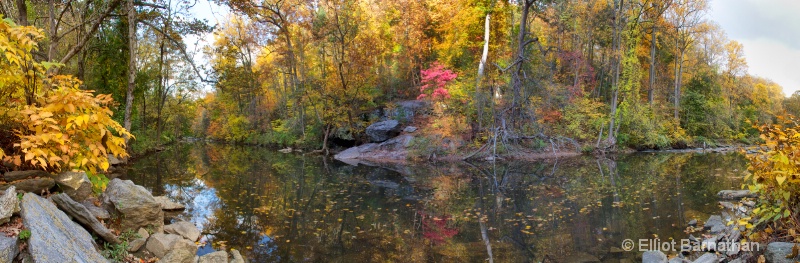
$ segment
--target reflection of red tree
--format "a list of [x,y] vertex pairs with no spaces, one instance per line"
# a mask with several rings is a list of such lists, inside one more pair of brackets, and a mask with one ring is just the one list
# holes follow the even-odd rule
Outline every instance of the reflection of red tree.
[[448,239],[459,233],[458,229],[452,228],[447,228],[447,221],[451,216],[447,216],[437,217],[431,216],[424,212],[418,210],[418,214],[422,217],[422,225],[423,237],[430,240],[435,244],[441,244],[447,239]]

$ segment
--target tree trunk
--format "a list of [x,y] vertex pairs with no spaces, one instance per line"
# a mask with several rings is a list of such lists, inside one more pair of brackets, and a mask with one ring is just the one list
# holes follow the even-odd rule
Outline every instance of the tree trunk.
[[648,101],[651,106],[654,100],[654,90],[655,76],[656,46],[656,36],[657,28],[654,20],[654,24],[652,29],[651,38],[650,66],[649,76],[648,97]]
[[[128,76],[125,111],[124,116],[124,128],[130,132],[131,128],[131,114],[133,103],[133,92],[135,87],[136,65],[136,12],[134,2],[134,0],[127,0],[128,10],[128,47],[129,51]],[[125,135],[125,143],[128,145],[129,137]]]
[[490,32],[490,14],[487,14],[485,20],[484,46],[478,70],[478,74],[476,78],[475,98],[475,102],[478,115],[478,119],[479,131],[481,127],[480,122],[482,118],[483,109],[481,101],[480,91],[481,81],[484,74],[486,61],[487,61],[489,48]]
[[518,45],[517,56],[515,61],[516,65],[516,69],[512,75],[512,86],[513,94],[511,110],[512,127],[516,123],[515,118],[518,105],[520,99],[520,92],[522,84],[521,79],[522,68],[524,57],[524,51],[526,43],[527,27],[527,21],[530,8],[536,0],[525,0],[522,9],[522,14],[520,20],[520,28],[518,36]]
[[680,49],[679,54],[676,63],[676,68],[675,72],[676,74],[675,78],[674,91],[674,118],[679,121],[680,98],[680,92],[682,79],[682,66],[684,51]]
[[612,56],[611,60],[613,69],[612,83],[611,110],[608,137],[609,146],[616,143],[616,134],[615,125],[617,109],[618,99],[620,67],[621,32],[623,11],[624,0],[614,3],[615,12],[612,30]]
[[20,26],[28,26],[27,7],[26,0],[17,0],[18,21],[17,21]]

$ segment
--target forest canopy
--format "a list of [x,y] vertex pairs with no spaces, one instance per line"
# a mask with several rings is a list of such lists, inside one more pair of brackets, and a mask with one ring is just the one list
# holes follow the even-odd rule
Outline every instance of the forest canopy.
[[[376,121],[393,118],[421,128],[420,140],[445,150],[471,151],[493,140],[502,142],[504,151],[527,148],[545,148],[554,141],[580,145],[580,150],[650,149],[736,143],[751,144],[759,140],[754,124],[772,124],[778,115],[800,113],[800,93],[787,97],[777,83],[749,74],[742,44],[727,38],[721,27],[707,17],[709,6],[706,0],[561,1],[543,0],[394,0],[218,0],[208,1],[132,0],[91,1],[77,0],[31,1],[0,0],[0,15],[5,18],[2,47],[2,107],[19,113],[4,115],[0,138],[6,156],[22,153],[24,148],[16,145],[37,128],[13,119],[23,115],[40,117],[48,102],[71,96],[92,97],[91,107],[107,112],[109,129],[122,139],[128,130],[135,140],[119,143],[114,136],[110,142],[139,153],[184,137],[198,137],[242,143],[321,150],[369,142],[363,130]],[[228,11],[217,26],[193,16],[191,10],[221,5]],[[413,119],[395,114],[406,101],[422,101],[430,108]],[[214,40],[201,50],[188,49],[190,40],[211,34]],[[41,154],[44,161],[32,161],[31,165],[55,162],[58,155]],[[23,56],[9,47],[10,43],[29,52]],[[72,91],[61,93],[54,86],[70,86]]]

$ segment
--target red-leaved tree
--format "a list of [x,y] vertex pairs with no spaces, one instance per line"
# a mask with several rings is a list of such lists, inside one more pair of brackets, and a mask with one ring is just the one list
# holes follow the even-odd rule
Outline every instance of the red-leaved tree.
[[428,69],[421,70],[421,81],[423,84],[420,88],[420,94],[416,99],[421,100],[429,96],[435,100],[450,98],[450,94],[446,87],[448,83],[456,78],[457,74],[446,68],[438,62],[434,62]]

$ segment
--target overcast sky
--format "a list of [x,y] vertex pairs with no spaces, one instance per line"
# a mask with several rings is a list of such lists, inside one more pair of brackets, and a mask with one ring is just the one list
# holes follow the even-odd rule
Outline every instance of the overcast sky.
[[739,41],[744,47],[744,52],[749,68],[749,73],[770,79],[782,86],[787,96],[800,89],[800,1],[796,0],[712,0],[709,17],[720,25],[728,35],[729,39]]

